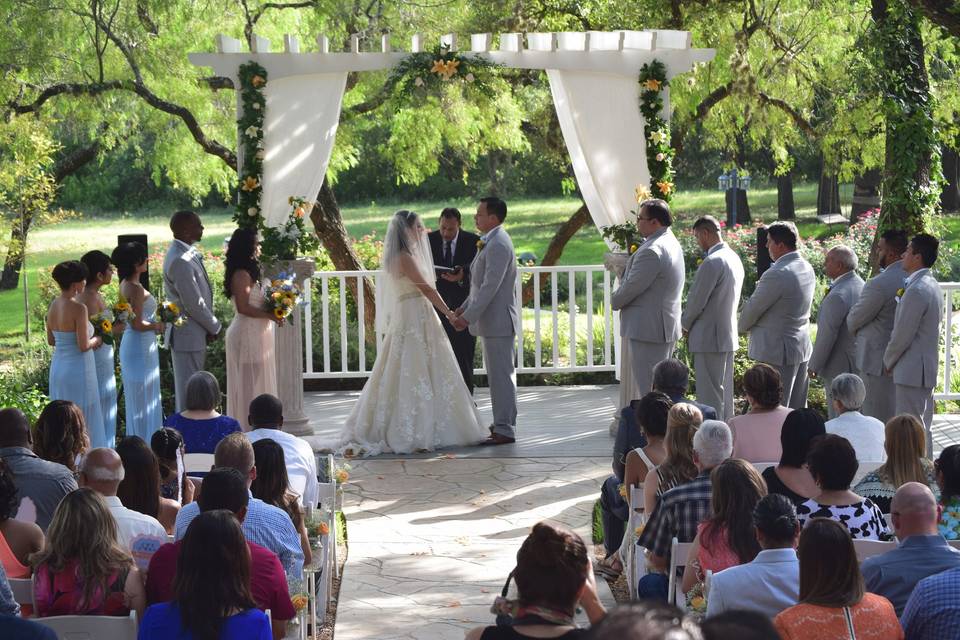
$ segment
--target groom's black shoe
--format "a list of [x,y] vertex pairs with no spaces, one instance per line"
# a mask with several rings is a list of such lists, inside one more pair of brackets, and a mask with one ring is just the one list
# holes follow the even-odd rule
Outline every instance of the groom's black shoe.
[[490,446],[508,444],[512,444],[516,442],[515,438],[505,436],[501,434],[494,433],[488,438],[480,443],[481,446]]

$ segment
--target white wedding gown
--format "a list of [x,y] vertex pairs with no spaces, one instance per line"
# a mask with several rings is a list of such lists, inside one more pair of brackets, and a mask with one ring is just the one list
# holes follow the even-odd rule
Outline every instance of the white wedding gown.
[[396,311],[390,319],[383,342],[371,374],[341,433],[339,448],[341,452],[367,456],[383,453],[409,453],[446,447],[477,444],[488,435],[462,376],[451,346],[433,306],[408,278],[401,277],[396,280]]

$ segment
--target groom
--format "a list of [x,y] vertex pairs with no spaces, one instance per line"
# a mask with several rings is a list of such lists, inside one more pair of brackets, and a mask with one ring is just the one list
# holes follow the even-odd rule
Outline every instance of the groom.
[[170,347],[174,372],[176,411],[181,412],[185,407],[187,380],[196,372],[204,369],[207,343],[215,340],[221,329],[221,323],[213,313],[213,291],[203,261],[202,254],[192,246],[202,238],[204,228],[198,215],[191,211],[178,211],[171,216],[170,225],[174,238],[165,257],[163,268],[165,298],[178,305],[189,320],[179,327],[167,324],[165,341]]
[[456,312],[455,328],[460,332],[469,326],[471,335],[482,337],[482,347],[493,408],[494,423],[491,427],[491,436],[481,444],[488,445],[510,444],[515,442],[517,410],[516,400],[515,351],[516,336],[520,335],[520,320],[515,291],[517,276],[517,264],[511,239],[501,226],[507,215],[507,204],[499,198],[490,197],[480,200],[475,217],[476,228],[483,234],[477,243],[478,253],[470,266],[471,280],[469,297]]

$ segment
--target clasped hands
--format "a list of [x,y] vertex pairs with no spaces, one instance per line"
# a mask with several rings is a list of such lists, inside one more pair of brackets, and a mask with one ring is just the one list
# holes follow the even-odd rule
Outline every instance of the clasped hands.
[[464,331],[468,326],[468,322],[462,318],[462,309],[458,309],[450,312],[447,316],[447,318],[451,325],[458,331]]

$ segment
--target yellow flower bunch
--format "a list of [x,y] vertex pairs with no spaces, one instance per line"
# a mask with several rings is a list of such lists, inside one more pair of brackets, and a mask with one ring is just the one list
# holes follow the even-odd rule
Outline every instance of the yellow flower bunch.
[[631,244],[628,250],[628,254],[630,255],[634,254],[637,250],[639,245],[635,244]]
[[457,69],[461,62],[457,60],[444,61],[443,59],[434,61],[431,71],[432,73],[436,73],[442,80],[447,81],[451,79],[453,75],[457,74]]
[[291,597],[291,601],[296,611],[301,611],[306,607],[308,603],[308,597],[303,594],[296,594]]
[[105,333],[111,333],[113,329],[113,325],[111,321],[105,318],[100,324],[101,329]]
[[259,75],[254,75],[251,79],[251,83],[254,88],[259,88],[266,84],[266,79]]
[[628,496],[627,488],[625,484],[621,483],[618,487],[618,491],[620,495],[620,496],[626,499]]
[[241,188],[244,191],[252,191],[260,186],[259,181],[253,176],[248,176],[243,180]]
[[635,188],[635,195],[637,203],[639,204],[651,198],[652,193],[648,187],[644,185],[640,185]]
[[334,475],[335,480],[338,484],[342,484],[346,483],[349,479],[349,474],[347,470],[340,468],[342,469],[337,469]]
[[181,311],[178,305],[171,301],[165,300],[160,307],[160,312],[161,320],[166,323],[172,324],[177,327],[182,326],[186,321],[186,317]]
[[646,80],[644,84],[645,88],[650,91],[659,91],[661,88],[661,83],[658,79],[651,78]]
[[672,182],[666,181],[661,181],[656,183],[662,194],[666,195],[672,192],[674,186]]

